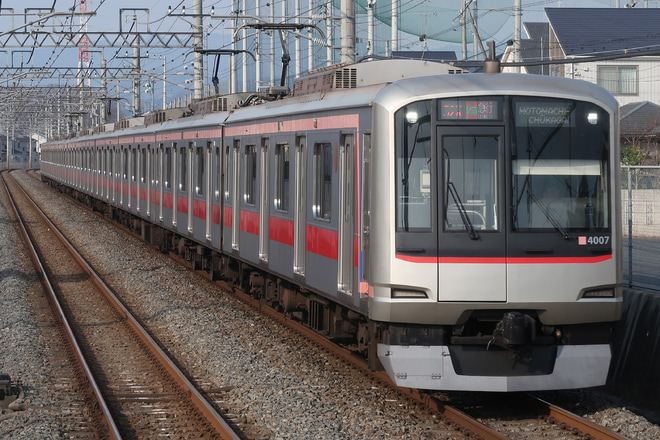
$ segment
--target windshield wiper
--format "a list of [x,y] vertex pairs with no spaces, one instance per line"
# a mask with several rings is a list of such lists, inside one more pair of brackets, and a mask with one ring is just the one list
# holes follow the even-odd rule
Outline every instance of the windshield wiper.
[[527,191],[528,195],[534,202],[556,230],[561,233],[565,240],[571,239],[566,229],[556,217],[548,208],[545,204],[541,203],[528,185]]
[[[460,216],[462,221],[472,240],[478,240],[479,236],[468,216],[467,212],[454,185],[452,181],[448,181],[447,184],[448,191],[451,195],[459,211]],[[447,214],[445,212],[445,219]]]

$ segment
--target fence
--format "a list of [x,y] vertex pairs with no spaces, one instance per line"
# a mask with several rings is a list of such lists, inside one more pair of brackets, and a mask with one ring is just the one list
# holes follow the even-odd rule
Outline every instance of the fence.
[[660,166],[621,166],[622,215],[624,240],[623,245],[623,267],[624,283],[630,287],[648,288],[660,291]]

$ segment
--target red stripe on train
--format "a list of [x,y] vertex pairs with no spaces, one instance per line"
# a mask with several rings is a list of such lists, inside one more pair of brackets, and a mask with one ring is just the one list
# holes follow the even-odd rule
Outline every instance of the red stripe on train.
[[536,257],[538,258],[522,257],[509,258],[503,257],[417,257],[397,254],[396,258],[404,261],[416,263],[453,264],[581,264],[587,264],[603,262],[612,259],[612,255],[607,255],[588,257]]

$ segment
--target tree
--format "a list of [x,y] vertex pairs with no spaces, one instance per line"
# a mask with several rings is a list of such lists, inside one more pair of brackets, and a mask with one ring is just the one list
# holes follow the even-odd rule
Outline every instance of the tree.
[[620,157],[622,165],[631,166],[636,166],[643,165],[648,155],[648,152],[644,151],[640,146],[636,145],[626,145],[621,148]]

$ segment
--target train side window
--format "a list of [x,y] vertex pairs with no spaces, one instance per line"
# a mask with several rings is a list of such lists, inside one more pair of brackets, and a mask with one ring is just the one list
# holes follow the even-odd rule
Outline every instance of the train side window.
[[289,144],[278,144],[275,149],[276,165],[276,172],[274,208],[279,211],[284,212],[288,212],[289,208],[289,175],[290,169],[289,148]]
[[[138,160],[137,149],[132,149],[131,152],[131,160],[132,164],[131,171],[131,180],[134,182],[138,181],[137,180],[138,166]],[[139,145],[136,147],[139,148]]]
[[147,155],[147,150],[149,147],[148,145],[147,147],[140,150],[141,154],[141,165],[140,182],[143,184],[148,183],[146,182],[147,176],[147,168],[148,164]]
[[204,195],[204,184],[206,172],[205,165],[205,156],[203,147],[197,147],[196,149],[197,169],[195,191],[196,195]]
[[165,154],[165,163],[164,170],[165,174],[164,179],[164,187],[170,190],[172,183],[172,148],[167,148],[164,150]]
[[256,147],[253,145],[247,145],[245,148],[245,190],[243,198],[246,205],[254,206],[255,204],[256,178],[257,180],[256,171]]
[[187,162],[187,148],[181,147],[179,150],[179,167],[178,165],[179,175],[178,184],[180,192],[187,192],[187,185],[186,187],[187,180],[187,171],[188,167]]
[[122,148],[122,171],[123,179],[126,180],[128,179],[128,149],[124,148]]
[[331,217],[331,213],[332,201],[331,197],[332,185],[332,145],[329,143],[320,143],[314,145],[313,167],[314,177],[314,190],[312,210],[314,218],[330,221]]
[[[214,195],[216,202],[220,197],[220,179],[222,175],[221,158],[221,148],[214,148],[215,175],[213,180],[214,184]],[[214,147],[214,143],[209,141],[208,148],[212,148]]]
[[226,144],[225,150],[224,167],[222,171],[224,178],[223,184],[224,188],[224,198],[225,202],[229,202],[230,197],[229,176],[230,152],[230,146]]

